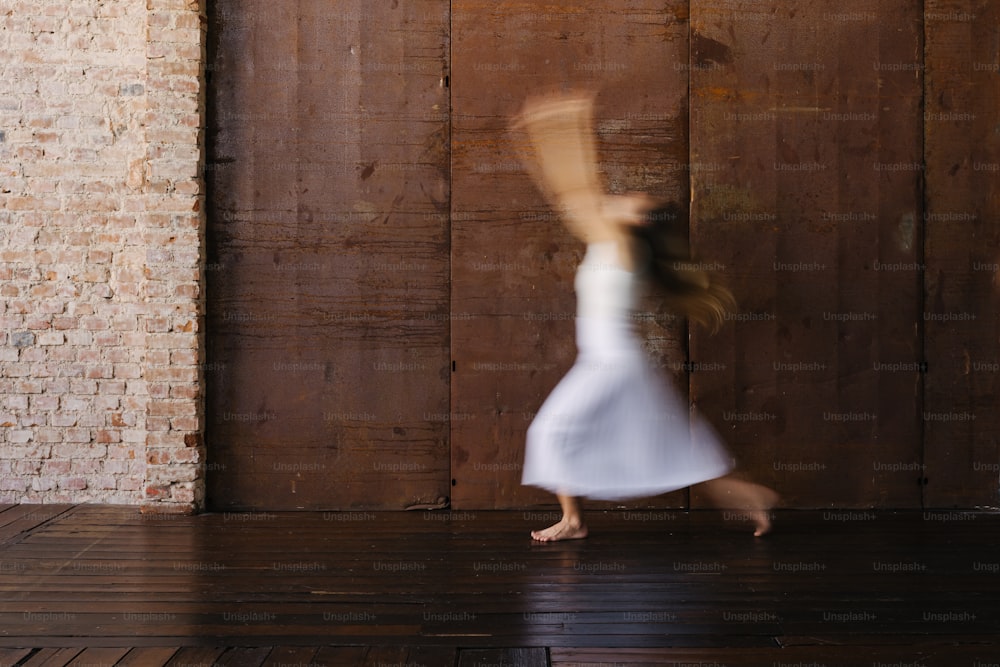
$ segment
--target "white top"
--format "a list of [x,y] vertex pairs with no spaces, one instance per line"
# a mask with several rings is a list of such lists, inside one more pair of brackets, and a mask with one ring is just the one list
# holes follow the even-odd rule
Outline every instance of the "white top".
[[624,321],[630,321],[637,306],[637,279],[634,273],[624,268],[619,260],[617,243],[613,241],[588,244],[583,260],[577,270],[574,283],[577,299],[577,317],[581,318]]

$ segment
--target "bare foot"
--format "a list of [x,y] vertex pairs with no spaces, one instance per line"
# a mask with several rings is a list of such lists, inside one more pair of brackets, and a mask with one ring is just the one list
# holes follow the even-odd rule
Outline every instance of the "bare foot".
[[550,542],[586,538],[588,534],[587,528],[581,523],[568,521],[564,518],[557,523],[541,531],[531,531],[532,538],[541,542]]
[[764,509],[753,511],[751,515],[756,527],[754,533],[754,537],[760,537],[770,532],[772,528],[770,517],[770,509],[776,505],[780,499],[779,494],[772,490],[766,487],[762,487],[759,493]]
[[756,527],[754,533],[753,533],[755,537],[759,537],[769,533],[772,527],[768,510],[759,510],[751,512],[751,515]]

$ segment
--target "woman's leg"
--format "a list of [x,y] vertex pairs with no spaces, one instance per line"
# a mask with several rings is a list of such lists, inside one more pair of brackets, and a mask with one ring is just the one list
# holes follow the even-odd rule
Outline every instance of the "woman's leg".
[[547,542],[574,539],[581,539],[587,537],[587,529],[583,522],[581,505],[578,498],[568,495],[556,494],[562,509],[562,517],[559,522],[541,531],[532,531],[531,537],[538,541]]
[[777,493],[770,489],[761,485],[737,479],[730,475],[707,481],[701,484],[710,497],[714,506],[747,511],[755,524],[755,536],[765,535],[772,528],[768,511],[777,504],[779,497]]

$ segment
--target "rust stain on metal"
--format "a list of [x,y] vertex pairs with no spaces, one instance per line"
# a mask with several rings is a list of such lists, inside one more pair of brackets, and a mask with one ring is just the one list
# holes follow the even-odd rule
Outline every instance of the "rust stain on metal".
[[714,65],[725,65],[733,62],[733,56],[731,48],[723,43],[705,36],[697,32],[693,32],[691,36],[691,50],[695,66],[702,68]]

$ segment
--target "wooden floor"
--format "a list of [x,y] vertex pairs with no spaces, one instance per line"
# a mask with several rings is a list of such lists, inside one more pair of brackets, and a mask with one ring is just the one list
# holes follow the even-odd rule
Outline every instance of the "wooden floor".
[[738,514],[709,512],[608,512],[590,516],[592,536],[584,541],[545,545],[532,543],[527,531],[556,518],[551,512],[239,513],[178,517],[142,517],[133,507],[24,505],[0,508],[0,665],[271,666],[365,665],[371,667],[488,667],[676,665],[728,666],[859,665],[986,666],[1000,663],[1000,514],[944,511],[906,512],[841,511],[779,512],[772,535],[756,540]]

